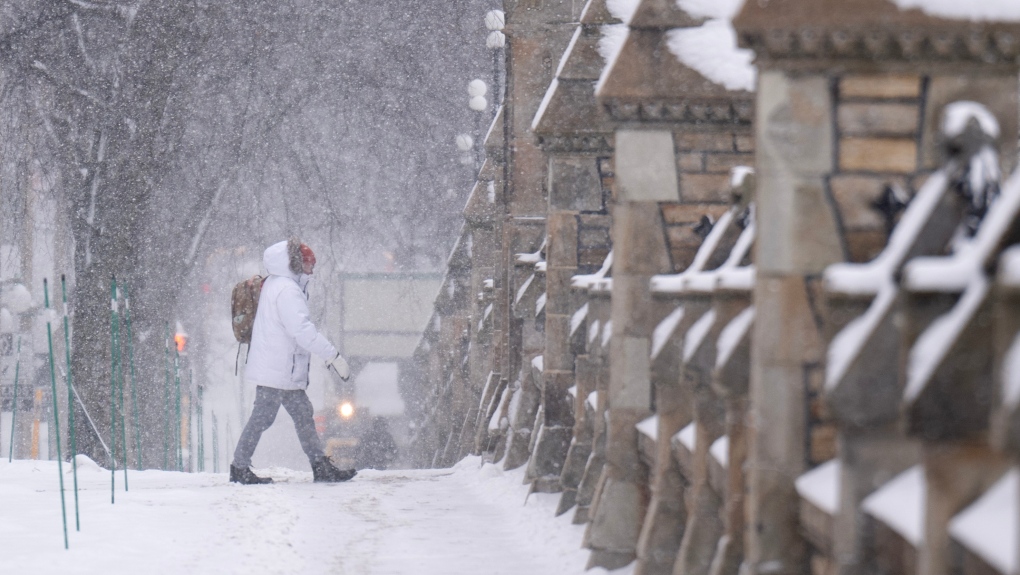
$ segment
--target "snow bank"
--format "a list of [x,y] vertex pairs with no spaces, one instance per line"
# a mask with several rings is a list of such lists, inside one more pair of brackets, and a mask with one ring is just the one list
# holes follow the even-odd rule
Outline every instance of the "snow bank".
[[924,538],[924,521],[926,490],[926,483],[923,468],[919,464],[898,475],[862,501],[862,509],[868,514],[881,521],[899,534],[918,549]]
[[1020,472],[1015,468],[1009,471],[980,498],[952,519],[949,524],[949,532],[951,536],[975,553],[1001,573],[1014,574],[1020,570],[1020,549],[1017,544],[1020,532]]
[[839,497],[840,485],[841,462],[836,458],[820,465],[798,477],[795,482],[795,487],[799,495],[816,507],[830,515],[835,515],[840,509]]

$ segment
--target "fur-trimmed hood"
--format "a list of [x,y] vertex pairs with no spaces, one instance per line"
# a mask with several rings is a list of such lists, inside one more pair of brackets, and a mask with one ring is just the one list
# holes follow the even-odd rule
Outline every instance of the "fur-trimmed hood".
[[279,242],[268,247],[265,251],[263,257],[263,263],[268,273],[272,275],[277,275],[290,278],[297,281],[303,273],[302,258],[300,248],[302,242],[298,239],[294,237],[287,240]]

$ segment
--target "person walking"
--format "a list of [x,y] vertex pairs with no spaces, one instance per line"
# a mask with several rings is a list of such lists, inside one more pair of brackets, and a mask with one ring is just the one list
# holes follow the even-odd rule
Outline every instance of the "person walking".
[[272,245],[265,250],[262,261],[269,275],[263,284],[254,321],[247,365],[244,376],[246,382],[257,385],[253,412],[239,438],[230,467],[230,481],[242,484],[259,484],[272,483],[272,479],[257,476],[250,468],[252,456],[262,435],[273,423],[282,404],[293,419],[300,443],[311,465],[315,482],[339,482],[351,479],[356,473],[354,469],[339,470],[325,454],[313,420],[313,407],[305,391],[308,386],[310,361],[312,353],[327,361],[329,368],[346,381],[350,375],[350,368],[332,344],[317,329],[311,320],[307,304],[307,289],[316,261],[313,251],[294,237]]

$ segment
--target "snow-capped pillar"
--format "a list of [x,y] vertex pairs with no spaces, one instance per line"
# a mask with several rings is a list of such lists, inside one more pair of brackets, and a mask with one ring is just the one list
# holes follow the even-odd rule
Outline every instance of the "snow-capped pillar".
[[[572,317],[581,306],[580,294],[571,288],[571,278],[578,273],[590,273],[598,269],[600,263],[598,228],[608,229],[606,170],[612,155],[612,130],[595,99],[594,86],[603,65],[597,51],[601,27],[611,21],[602,0],[588,6],[574,32],[567,50],[559,60],[556,76],[546,93],[531,127],[548,159],[548,195],[545,342],[542,398],[543,422],[527,474],[539,491],[557,491],[563,488],[576,488],[583,468],[569,470],[566,485],[561,478],[570,449],[580,450],[572,457],[576,465],[584,465],[591,442],[572,443],[575,434],[574,414],[583,410],[585,396],[572,397],[567,390],[575,385],[575,356],[571,346]],[[593,247],[592,230],[596,231]]]
[[[578,14],[573,2],[558,0],[541,2],[509,2],[505,3],[507,47],[505,51],[507,76],[506,95],[502,111],[504,136],[504,187],[499,195],[504,215],[502,230],[502,258],[496,284],[498,298],[495,313],[501,340],[500,370],[507,374],[509,386],[525,385],[530,359],[543,353],[544,341],[525,341],[524,319],[513,312],[514,299],[522,278],[516,277],[515,254],[535,252],[541,244],[545,234],[545,219],[547,211],[547,162],[531,131],[531,125],[555,70],[552,65],[566,48]],[[508,463],[518,465],[526,461],[529,454],[527,448],[520,459]]]

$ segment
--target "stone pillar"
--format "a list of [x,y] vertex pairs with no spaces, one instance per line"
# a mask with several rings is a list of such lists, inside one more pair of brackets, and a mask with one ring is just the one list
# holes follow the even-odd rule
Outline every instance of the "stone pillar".
[[507,81],[503,117],[505,161],[505,185],[502,195],[504,214],[501,263],[495,280],[497,292],[496,318],[500,339],[500,371],[507,376],[509,386],[530,366],[522,364],[525,354],[521,321],[512,311],[515,292],[513,282],[515,253],[535,252],[541,243],[547,208],[546,180],[547,174],[546,160],[530,131],[532,121],[555,71],[552,64],[565,49],[579,10],[572,1],[560,0],[505,2],[507,43],[506,56]]
[[[608,398],[608,423],[602,485],[586,540],[592,551],[588,567],[599,566],[609,569],[622,567],[636,558],[637,540],[648,502],[647,470],[638,455],[636,424],[650,415],[651,407],[651,391],[649,368],[652,330],[650,280],[653,275],[669,269],[669,260],[661,230],[661,217],[657,203],[637,200],[642,195],[621,191],[621,199],[614,207],[613,222],[614,258],[612,304],[612,339],[610,343],[610,364]],[[616,163],[619,175],[621,160],[618,154]]]
[[798,499],[793,482],[808,466],[805,381],[823,360],[824,343],[815,308],[815,280],[828,265],[843,260],[836,219],[827,196],[826,177],[833,169],[832,109],[829,82],[822,76],[795,76],[765,69],[759,75],[756,126],[757,220],[759,228],[756,252],[757,279],[753,297],[758,313],[754,328],[750,382],[749,469],[749,537],[745,552],[751,572],[798,574],[805,570],[806,548],[797,528]]
[[[881,251],[898,214],[870,209],[893,191],[916,189],[921,179],[914,176],[939,167],[938,130],[942,107],[956,99],[978,100],[995,110],[1004,109],[1009,126],[1016,118],[1016,47],[994,40],[1004,32],[1002,25],[936,18],[919,10],[902,10],[888,0],[796,0],[783,3],[746,2],[735,24],[741,44],[756,51],[759,74],[756,133],[759,235],[755,300],[758,311],[752,355],[750,432],[751,442],[747,572],[800,573],[806,568],[806,547],[797,532],[797,502],[792,483],[799,472],[833,454],[833,426],[823,410],[815,410],[812,401],[822,388],[827,315],[819,312],[818,276],[830,262],[866,262]],[[861,572],[858,505],[863,492],[895,470],[884,465],[911,453],[911,446],[874,437],[843,435],[845,479],[834,544],[841,573]],[[1015,136],[1004,158],[1010,166],[1015,160]],[[888,447],[884,454],[874,452],[875,446]],[[784,338],[771,337],[782,326]]]
[[[607,214],[601,166],[612,154],[612,131],[595,99],[594,84],[601,72],[602,62],[597,50],[601,26],[613,22],[604,8],[605,0],[596,0],[588,5],[568,50],[561,58],[557,77],[547,90],[542,108],[531,126],[548,158],[549,178],[548,182],[546,344],[544,355],[544,381],[542,399],[544,421],[528,473],[538,491],[556,491],[562,488],[561,476],[574,433],[574,417],[586,398],[578,396],[571,402],[567,390],[575,384],[575,365],[570,336],[572,315],[579,309],[581,300],[571,287],[571,278],[578,273],[583,246],[578,239],[583,228],[579,217],[582,213],[593,215]],[[571,475],[580,480],[580,470],[571,470]],[[580,449],[587,452],[591,446],[581,443]],[[576,487],[576,481],[567,487]]]

